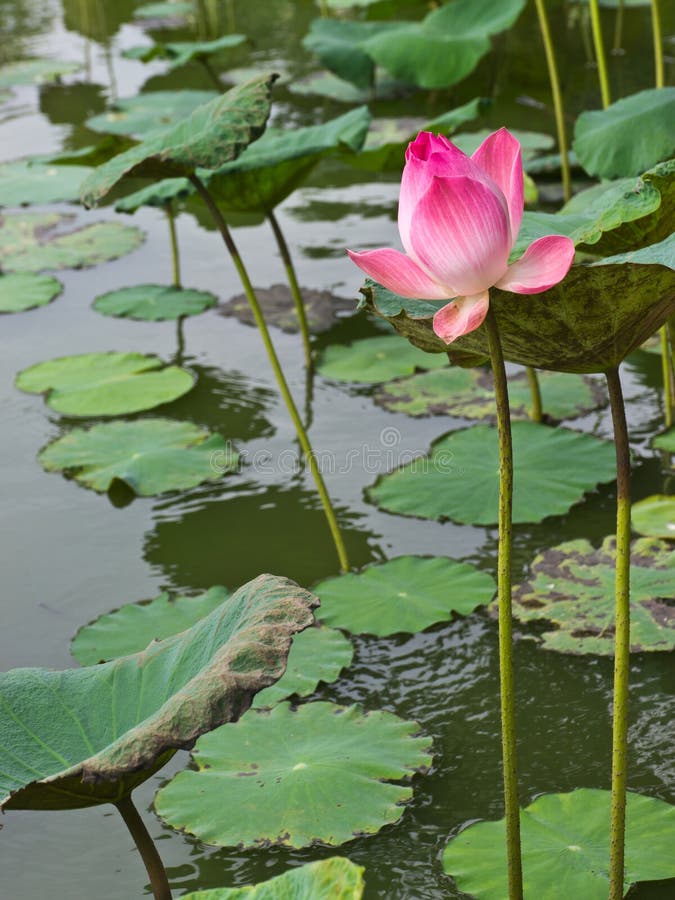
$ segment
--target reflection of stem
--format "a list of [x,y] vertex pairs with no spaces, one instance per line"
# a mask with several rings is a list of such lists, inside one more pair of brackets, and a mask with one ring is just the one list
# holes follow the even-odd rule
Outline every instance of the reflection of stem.
[[611,102],[608,75],[602,33],[599,5],[599,0],[589,0],[591,22],[596,61],[598,69],[600,88],[603,108],[606,108]]
[[314,369],[311,368],[306,370],[306,378],[305,385],[306,389],[305,394],[305,426],[308,431],[313,423],[313,407],[314,385]]
[[563,191],[565,202],[571,198],[571,187],[570,170],[567,147],[567,142],[564,119],[564,110],[554,50],[544,0],[535,0],[541,33],[544,46],[554,107],[558,144],[561,160]]
[[164,207],[167,218],[169,229],[172,260],[173,285],[179,289],[181,285],[180,268],[180,261],[175,221],[175,214],[171,203],[167,203]]
[[130,795],[115,803],[138,849],[147,871],[152,889],[154,900],[171,900],[171,893],[166,872],[156,847],[149,834],[138,811],[132,801]]
[[526,371],[527,379],[529,384],[531,395],[532,407],[530,411],[530,418],[536,422],[542,422],[543,416],[543,411],[540,385],[536,370],[532,366],[527,366]]
[[497,321],[491,305],[485,318],[493,373],[499,437],[500,473],[498,565],[499,652],[503,769],[509,892],[509,900],[522,900],[523,895],[516,751],[514,680],[512,650],[511,567],[513,473],[513,459],[508,387]]
[[613,52],[617,53],[621,50],[623,23],[624,0],[619,0],[616,16],[613,47]]
[[289,249],[277,219],[272,210],[267,212],[267,216],[275,236],[279,250],[286,272],[288,282],[294,302],[303,344],[306,368],[310,371],[313,364],[309,330],[304,303]]
[[655,64],[655,86],[661,89],[664,85],[664,64],[660,16],[658,0],[651,0],[651,11]]
[[661,356],[664,387],[665,427],[671,427],[673,423],[673,374],[671,354],[669,345],[667,325],[663,325],[659,331],[661,343]]
[[624,895],[624,859],[627,764],[628,695],[630,640],[630,595],[629,588],[630,566],[630,454],[624,404],[618,368],[612,368],[606,374],[613,421],[616,452],[617,480],[616,571],[615,580],[615,639],[611,806],[610,830],[609,900],[621,900]]
[[189,179],[194,185],[207,207],[231,256],[238,273],[264,344],[281,393],[296,430],[299,441],[317,488],[336,549],[342,571],[346,572],[349,568],[347,553],[334,510],[313,450],[284,375],[261,309],[249,277],[223,216],[208,190],[196,174],[192,174]]
[[174,360],[174,365],[182,365],[184,360],[185,346],[184,326],[185,316],[180,316],[177,320],[177,330],[176,334],[177,340],[177,345],[176,354]]

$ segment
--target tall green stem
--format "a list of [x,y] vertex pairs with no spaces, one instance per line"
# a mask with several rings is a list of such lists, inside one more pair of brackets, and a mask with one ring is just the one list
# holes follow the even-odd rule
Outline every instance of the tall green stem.
[[265,347],[280,390],[296,430],[299,441],[317,488],[336,549],[339,560],[341,571],[345,572],[350,569],[346,550],[333,507],[313,450],[284,375],[270,336],[263,314],[248,274],[225,221],[218,207],[207,189],[198,177],[194,173],[190,179],[205,203],[217,227],[235,265]]
[[530,366],[526,366],[526,373],[530,389],[532,405],[530,412],[530,418],[536,422],[542,422],[543,418],[543,409],[540,385],[536,370]]
[[273,231],[285,269],[289,286],[294,303],[301,333],[306,367],[310,371],[313,365],[309,329],[303,299],[288,246],[278,221],[272,210],[267,212],[267,216]]
[[612,368],[606,374],[613,421],[616,452],[617,484],[616,567],[615,584],[615,634],[611,805],[610,829],[609,900],[621,900],[624,895],[624,858],[627,769],[628,696],[629,682],[630,626],[630,518],[631,508],[630,485],[630,455],[628,435],[622,391],[618,368]]
[[655,65],[655,86],[659,88],[663,87],[665,82],[664,75],[664,62],[662,36],[661,30],[660,13],[658,0],[651,0],[651,12]]
[[171,251],[172,263],[172,271],[173,285],[178,288],[181,286],[180,261],[175,220],[175,215],[171,204],[166,204],[165,209],[169,230]]
[[613,48],[614,53],[618,53],[621,49],[623,26],[624,0],[619,0],[616,15]]
[[607,107],[611,104],[608,73],[602,33],[599,6],[599,0],[589,0],[592,29],[596,60],[598,70],[601,94],[603,108]]
[[664,419],[666,427],[671,427],[673,423],[673,407],[674,403],[673,390],[673,368],[671,351],[669,345],[669,340],[668,327],[664,324],[659,331],[661,343],[661,356],[664,387],[664,400],[665,414]]
[[498,426],[500,467],[498,570],[498,604],[501,720],[509,896],[509,900],[522,900],[523,895],[516,748],[514,677],[512,651],[511,557],[512,531],[513,458],[508,388],[498,326],[492,306],[489,306],[486,322],[494,384]]
[[571,196],[571,182],[566,133],[564,119],[564,110],[555,54],[544,0],[535,0],[540,30],[544,46],[553,101],[558,143],[561,159],[562,178],[564,199],[567,203]]
[[149,834],[141,817],[132,801],[130,795],[115,803],[138,849],[147,871],[153,894],[154,900],[171,900],[171,893],[166,872],[156,847]]

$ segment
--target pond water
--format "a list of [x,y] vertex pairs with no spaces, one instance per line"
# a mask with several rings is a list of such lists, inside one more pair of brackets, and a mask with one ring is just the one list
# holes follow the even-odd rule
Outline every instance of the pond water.
[[[34,363],[64,355],[103,350],[134,350],[172,359],[178,354],[176,325],[107,318],[90,309],[100,292],[140,282],[169,282],[172,264],[165,220],[159,211],[144,208],[129,220],[107,206],[94,212],[57,204],[78,223],[122,219],[146,231],[143,247],[126,257],[94,268],[60,272],[64,294],[44,308],[2,318],[0,365],[3,602],[0,654],[1,666],[72,666],[69,642],[79,626],[124,603],[154,596],[164,589],[189,594],[220,583],[232,588],[264,571],[286,575],[308,587],[339,569],[310,475],[299,466],[296,438],[255,330],[213,310],[185,321],[183,363],[198,375],[198,388],[160,413],[206,425],[234,441],[247,460],[239,473],[195,489],[120,506],[57,475],[45,473],[35,458],[40,448],[75,424],[12,385],[17,372]],[[440,856],[449,836],[469,820],[502,816],[496,623],[481,610],[415,635],[380,639],[357,636],[354,664],[337,683],[319,688],[315,697],[386,710],[414,719],[434,741],[434,769],[414,779],[415,795],[399,823],[338,849],[242,851],[208,848],[163,826],[149,809],[157,787],[188,761],[183,753],[134,795],[166,864],[175,896],[200,888],[253,883],[299,863],[339,853],[366,867],[366,898],[435,899],[461,896],[442,870]],[[87,146],[93,139],[82,123],[115,99],[146,90],[212,87],[199,65],[167,73],[164,62],[144,64],[121,57],[121,51],[145,40],[133,17],[133,0],[0,0],[1,61],[44,55],[83,62],[84,70],[60,85],[20,87],[0,110],[0,160]],[[273,329],[273,338],[295,396],[311,416],[311,438],[316,452],[333,460],[324,469],[354,567],[403,554],[445,554],[495,572],[497,530],[391,516],[366,501],[363,489],[408,454],[424,452],[435,438],[464,423],[450,417],[412,419],[374,406],[371,389],[334,383],[317,375],[307,386],[299,337]],[[607,658],[556,655],[525,639],[516,642],[521,798],[525,805],[540,793],[609,786],[611,663]],[[116,812],[101,807],[64,814],[10,811],[4,819],[0,842],[3,895],[26,899],[90,897],[112,900],[139,896],[147,876]],[[362,280],[343,248],[395,245],[399,170],[374,176],[334,162],[319,168],[278,210],[303,285],[356,299]],[[374,115],[434,116],[479,95],[495,100],[478,124],[554,132],[547,77],[533,9],[528,8],[512,31],[495,39],[493,51],[458,88],[373,104]],[[632,659],[629,788],[675,803],[672,656],[640,653]],[[278,68],[295,79],[312,70],[313,60],[299,44],[318,8],[309,0],[233,0],[212,6],[219,18],[209,38],[232,27],[252,38],[252,47],[233,52],[233,65]],[[662,425],[658,356],[638,352],[623,369],[633,447],[635,499],[666,491],[666,475],[648,440]],[[614,530],[614,488],[605,484],[566,514],[515,530],[515,580],[541,548],[578,536],[598,542]],[[241,292],[236,273],[203,217],[184,211],[177,219],[184,285],[215,292],[222,302]],[[583,12],[575,5],[551,4],[569,115],[598,104],[596,70],[587,62]],[[621,94],[652,86],[649,10],[626,8],[622,55],[611,56],[612,78]],[[241,219],[233,233],[258,287],[283,282],[283,268],[267,224]],[[335,101],[293,94],[279,87],[272,118],[283,125],[319,123],[348,109]],[[345,317],[315,341],[316,348],[382,332],[363,316]],[[603,411],[574,420],[573,427],[608,439],[611,433],[609,414]],[[675,881],[634,888],[634,900],[664,900],[675,895]],[[427,5],[410,1],[390,6],[410,17],[422,15]],[[172,29],[171,39],[194,39],[194,29]],[[664,33],[675,31],[673,8],[665,11]],[[552,204],[560,198],[553,181],[542,192]],[[603,11],[608,35],[615,13]]]

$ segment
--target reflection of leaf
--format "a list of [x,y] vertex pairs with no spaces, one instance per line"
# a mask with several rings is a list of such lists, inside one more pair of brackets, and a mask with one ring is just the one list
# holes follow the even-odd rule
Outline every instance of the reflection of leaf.
[[653,495],[631,505],[631,519],[633,530],[640,534],[652,537],[675,540],[675,497],[667,495]]
[[79,197],[79,187],[84,178],[92,171],[89,167],[69,165],[46,165],[24,161],[16,161],[0,164],[0,206],[16,206],[32,204],[47,204],[65,201],[77,201]]
[[[606,900],[608,891],[610,791],[579,789],[570,793],[542,795],[520,812],[524,885],[528,894],[538,900],[560,900],[562,885],[565,898],[578,897],[587,900]],[[473,824],[450,841],[443,854],[443,868],[452,876],[461,892],[485,900],[502,900],[508,893],[504,819]],[[626,856],[625,889],[639,881],[653,881],[675,877],[675,861],[671,850],[675,836],[675,807],[659,800],[628,792],[626,814]]]
[[61,293],[63,287],[59,281],[49,276],[39,275],[28,273],[13,273],[0,276],[0,313],[10,313],[22,311],[45,305],[50,302]]
[[155,91],[143,93],[127,98],[118,99],[111,110],[88,119],[85,124],[87,128],[97,132],[134,136],[146,138],[154,132],[163,131],[189,115],[200,106],[213,100],[218,96],[214,91],[177,90],[175,91]]
[[[608,537],[597,551],[587,540],[576,540],[561,544],[538,555],[533,562],[529,579],[514,590],[514,615],[522,621],[545,621],[557,627],[542,634],[543,647],[561,652],[612,655],[614,651],[615,542],[613,537]],[[651,539],[638,539],[633,546],[631,556],[631,618],[630,633],[631,651],[672,650],[675,646],[675,610],[669,602],[675,581],[675,552],[664,542]]]
[[217,303],[217,298],[209,292],[156,284],[144,284],[115,290],[97,297],[92,307],[104,315],[129,318],[145,321],[166,321],[199,314],[212,307]]
[[0,808],[49,809],[75,808],[120,800],[166,762],[177,748],[189,748],[200,734],[239,717],[258,690],[274,682],[283,673],[292,635],[311,624],[316,598],[287,579],[264,575],[245,585],[218,608],[187,631],[147,648],[141,653],[96,666],[59,672],[33,668],[19,669],[0,674]]
[[378,383],[400,376],[410,374],[417,369],[436,368],[440,366],[447,366],[447,360],[443,355],[424,356],[416,349],[408,345],[394,335],[384,335],[371,338],[361,339],[347,345],[329,345],[322,353],[317,362],[317,371],[325,377],[335,381],[363,383]]
[[[311,702],[294,710],[285,702],[267,711],[251,711],[236,723],[198,741],[192,754],[199,770],[182,772],[156,794],[155,809],[168,824],[194,834],[207,844],[250,847],[270,845],[301,847],[318,842],[336,846],[353,838],[356,833],[371,834],[402,816],[402,804],[412,796],[412,788],[397,783],[430,766],[429,740],[418,735],[419,726],[386,712],[363,713],[355,706],[347,708],[324,702]],[[227,802],[228,816],[222,816],[223,802]]]

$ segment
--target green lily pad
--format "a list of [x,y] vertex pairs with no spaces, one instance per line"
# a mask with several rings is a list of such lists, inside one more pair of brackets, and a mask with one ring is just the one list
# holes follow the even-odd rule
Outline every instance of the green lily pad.
[[316,55],[323,66],[340,78],[363,90],[369,90],[376,81],[374,60],[363,47],[368,38],[391,29],[399,30],[406,23],[381,21],[359,21],[322,17],[312,20],[308,34],[303,39],[302,43],[305,48]]
[[70,165],[65,166],[45,165],[28,161],[17,161],[0,164],[0,206],[16,206],[32,204],[48,204],[58,202],[79,200],[79,186],[86,176],[92,171],[89,167]]
[[188,371],[177,366],[165,366],[159,358],[138,353],[104,352],[63,357],[36,364],[20,372],[16,379],[17,388],[30,393],[44,393],[49,406],[57,412],[71,416],[114,416],[147,410],[172,401],[188,392],[194,385],[194,378]]
[[491,576],[469,564],[442,557],[402,556],[383,563],[369,566],[359,573],[349,573],[320,582],[313,588],[321,602],[321,621],[353,633],[366,633],[380,636],[421,631],[438,622],[447,620],[454,614],[467,615],[479,606],[488,604],[495,593],[495,582]]
[[71,74],[78,71],[82,68],[82,64],[77,62],[52,59],[35,58],[6,64],[0,68],[0,88],[34,84],[41,84],[60,80],[61,76]]
[[271,88],[277,76],[267,75],[233,88],[210,102],[198,107],[191,115],[164,131],[159,132],[99,167],[82,185],[82,202],[88,206],[96,205],[124,176],[135,175],[148,178],[185,177],[195,172],[197,168],[215,169],[235,158],[251,142],[262,134],[270,111]]
[[208,41],[157,43],[147,47],[132,47],[122,52],[122,56],[146,62],[156,59],[164,59],[168,61],[170,68],[176,68],[195,60],[201,60],[242,45],[247,41],[246,35],[237,34],[228,34],[214,40]]
[[103,493],[122,483],[139,496],[153,496],[168,491],[185,490],[207,481],[214,481],[237,468],[238,455],[220,435],[211,433],[188,422],[154,418],[131,422],[114,422],[97,425],[87,429],[75,429],[46,446],[37,457],[47,471],[62,471],[84,486]]
[[161,2],[153,2],[141,5],[134,10],[134,18],[144,20],[168,20],[176,18],[183,18],[190,15],[194,12],[193,5],[189,2],[181,2],[181,0]]
[[184,896],[183,900],[304,900],[361,900],[364,888],[363,874],[365,869],[342,857],[329,857],[329,858],[300,866],[268,880],[254,885],[235,888],[220,888],[190,893]]
[[392,99],[410,90],[408,87],[388,76],[383,78],[378,76],[374,88],[363,89],[328,72],[319,71],[292,81],[289,85],[290,92],[300,95],[321,96],[340,102],[354,104],[370,103],[373,99],[380,100]]
[[136,228],[115,222],[105,222],[89,225],[65,234],[54,233],[55,227],[73,220],[72,216],[53,213],[21,213],[0,217],[0,268],[10,271],[37,272],[46,269],[79,268],[92,266],[124,256],[141,245],[145,237],[143,232]]
[[99,296],[92,305],[99,312],[105,315],[147,321],[159,321],[174,320],[184,317],[199,314],[212,307],[217,303],[217,297],[209,292],[172,286],[153,284],[145,284],[116,290]]
[[188,116],[200,106],[213,100],[218,96],[215,91],[177,90],[175,91],[155,91],[139,94],[132,97],[118,99],[111,110],[88,119],[85,124],[88,129],[98,132],[147,138],[151,134],[164,130]]
[[[497,421],[492,373],[485,369],[466,369],[455,367],[447,367],[422,373],[381,385],[374,394],[374,403],[394,412],[401,412],[411,416],[449,415],[479,420]],[[607,404],[607,393],[603,385],[587,376],[550,372],[538,372],[544,414],[557,421],[582,415]],[[524,371],[508,376],[511,419],[528,419],[531,402],[530,388]]]
[[[487,425],[476,426],[448,434],[433,443],[429,457],[417,459],[382,477],[367,492],[368,498],[381,508],[393,513],[443,521],[449,519],[465,524],[494,525],[498,520],[499,463],[497,429]],[[529,422],[514,422],[512,426],[514,465],[513,523],[539,522],[548,516],[564,514],[599,482],[611,481],[615,476],[614,444],[585,434]]]
[[27,668],[0,673],[0,808],[43,809],[68,809],[119,801],[163,765],[177,749],[190,747],[200,734],[239,717],[257,691],[273,683],[283,673],[292,635],[311,624],[316,598],[289,580],[265,574],[245,585],[189,630],[148,647],[145,651],[100,665],[61,671]]
[[[208,844],[245,847],[276,846],[304,847],[318,842],[333,846],[350,840],[356,835],[377,833],[384,825],[398,820],[403,813],[402,804],[412,796],[412,788],[399,782],[430,766],[429,739],[418,736],[419,726],[382,711],[365,714],[355,706],[347,708],[324,702],[312,702],[294,710],[285,702],[269,710],[251,710],[238,722],[198,741],[192,753],[198,771],[183,771],[156,794],[155,810],[170,825],[195,835]],[[227,802],[228,816],[222,816],[223,802]]]
[[132,214],[144,206],[164,208],[170,207],[175,200],[182,200],[195,193],[195,187],[185,178],[174,178],[172,179],[164,179],[139,190],[120,199],[115,205],[115,211]]
[[[562,890],[565,897],[579,897],[585,900],[606,900],[608,891],[610,791],[579,789],[567,794],[550,794],[541,796],[520,812],[524,894],[542,900],[560,900]],[[477,823],[465,829],[450,841],[442,855],[445,872],[452,875],[460,891],[483,900],[503,900],[508,894],[505,836],[505,819],[498,821]],[[628,792],[626,814],[626,853],[625,892],[636,882],[675,878],[675,862],[671,851],[675,834],[675,807],[659,800]]]
[[675,428],[671,428],[665,432],[655,437],[652,443],[656,448],[664,450],[672,454],[675,454]]
[[[334,296],[328,291],[320,291],[301,287],[302,296],[309,332],[315,334],[327,330],[342,316],[353,311],[353,300]],[[256,295],[264,313],[267,324],[275,326],[288,333],[298,333],[300,328],[294,300],[287,284],[275,284],[267,288],[255,288]],[[256,326],[255,318],[246,294],[240,294],[218,307],[218,313],[227,317],[233,316],[246,325]]]
[[[532,561],[530,578],[513,590],[513,615],[522,621],[544,621],[557,627],[542,634],[542,641],[545,648],[567,653],[612,655],[614,651],[615,586],[615,569],[616,555],[614,538],[609,536],[597,550],[587,540],[577,540],[564,543],[541,553]],[[632,652],[672,650],[675,646],[675,610],[669,602],[675,582],[675,551],[664,542],[642,537],[634,542],[631,553],[631,613],[630,640]]]
[[57,279],[47,276],[28,273],[14,273],[0,276],[0,313],[10,313],[23,311],[48,304],[58,296],[64,288]]
[[322,353],[317,362],[317,371],[325,377],[335,381],[365,383],[376,383],[386,381],[395,377],[409,374],[418,369],[436,368],[448,365],[445,355],[424,355],[394,335],[384,335],[359,340],[347,345],[330,345]]
[[633,530],[640,534],[651,537],[675,540],[675,498],[671,495],[654,495],[632,504],[631,517]]
[[621,99],[602,110],[582,112],[576,121],[573,148],[580,163],[590,175],[605,178],[614,178],[639,174],[659,162],[675,155],[675,86],[645,90]]

